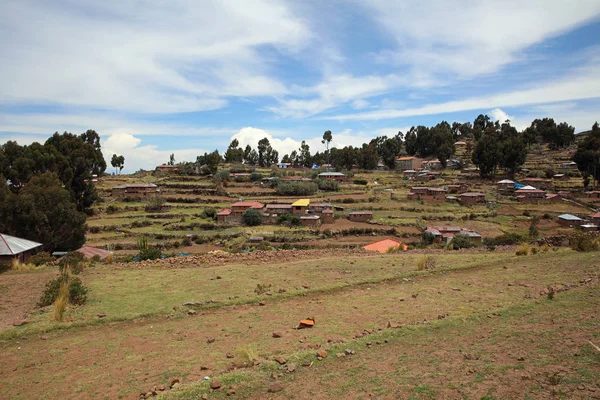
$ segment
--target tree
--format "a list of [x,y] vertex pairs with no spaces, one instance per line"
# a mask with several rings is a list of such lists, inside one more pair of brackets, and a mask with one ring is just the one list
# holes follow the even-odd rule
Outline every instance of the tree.
[[480,175],[485,178],[492,177],[496,174],[497,167],[502,156],[502,151],[496,133],[492,131],[482,135],[475,148],[472,155],[472,161],[480,170]]
[[360,150],[359,157],[359,164],[360,168],[367,170],[371,170],[377,167],[378,160],[378,156],[376,148],[374,144],[366,144],[365,142]]
[[329,130],[328,130],[324,132],[322,139],[322,144],[325,144],[326,146],[327,159],[328,163],[330,163],[329,150],[329,144],[331,143],[332,139],[332,132]]
[[402,137],[401,131],[393,138],[388,138],[384,136],[378,151],[380,157],[383,163],[391,170],[395,169],[395,165],[396,157],[400,154],[402,147],[402,142],[400,138]]
[[197,164],[201,165],[203,169],[205,169],[211,174],[215,174],[218,170],[218,166],[222,160],[221,156],[219,154],[218,149],[210,153],[206,153],[202,156],[198,156],[196,160]]
[[310,151],[310,146],[304,141],[302,141],[300,146],[298,158],[298,162],[301,166],[309,168],[312,166],[312,161]]
[[248,164],[254,166],[258,164],[259,160],[259,156],[255,149],[252,149],[249,153],[249,154],[246,160],[244,161]]
[[482,135],[493,123],[488,115],[479,114],[473,123],[473,127],[472,131],[474,139],[477,141],[481,138]]
[[252,208],[248,208],[250,209],[245,210],[242,215],[242,218],[245,224],[249,226],[256,226],[260,225],[262,221],[262,217],[260,211],[257,210]]
[[173,152],[170,156],[169,160],[168,165],[175,165],[175,157]]
[[262,139],[258,142],[257,150],[258,148],[258,163],[260,167],[263,167],[268,166],[267,159],[267,155],[268,153],[273,151],[270,144],[269,140],[266,137]]
[[405,149],[408,155],[415,155],[417,151],[417,140],[416,129],[413,125],[407,133],[405,137]]
[[224,156],[225,162],[228,163],[242,163],[244,159],[244,150],[238,147],[240,142],[236,139],[233,139],[230,144]]
[[252,149],[250,145],[247,145],[244,150],[243,157],[243,159],[244,163],[249,164],[249,160],[250,154],[252,151]]
[[111,164],[113,168],[114,166],[116,172],[120,173],[123,169],[125,160],[123,155],[119,156],[115,155],[114,153],[111,159]]
[[11,194],[7,197],[5,191],[0,197],[4,197],[3,204],[0,208],[0,229],[4,232],[20,237],[42,243],[45,251],[51,252],[57,249],[66,250],[73,250],[82,246],[85,240],[85,215],[78,211],[69,191],[63,187],[62,183],[54,173],[48,172],[33,177],[18,194]]
[[600,130],[597,121],[593,126],[591,131],[585,139],[579,143],[578,148],[574,155],[573,160],[577,165],[578,169],[584,174],[584,178],[591,176],[598,182],[600,179]]

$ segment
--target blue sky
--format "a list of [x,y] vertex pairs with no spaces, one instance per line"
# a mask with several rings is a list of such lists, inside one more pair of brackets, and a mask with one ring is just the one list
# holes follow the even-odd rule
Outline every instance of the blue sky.
[[91,127],[100,133],[107,159],[114,153],[125,155],[127,172],[165,162],[173,152],[178,160],[192,160],[205,151],[224,150],[233,137],[253,146],[265,136],[282,155],[298,148],[301,140],[306,140],[314,151],[324,149],[319,140],[325,130],[332,130],[335,146],[357,145],[383,134],[392,135],[413,125],[432,125],[442,121],[471,121],[481,112],[503,121],[508,118],[521,130],[535,118],[549,116],[574,125],[577,131],[587,130],[600,116],[600,2],[596,0],[412,1],[380,0],[317,1],[255,0],[202,1],[94,0],[6,0],[0,3],[0,142],[12,139],[24,144],[44,140],[55,131],[80,133]]

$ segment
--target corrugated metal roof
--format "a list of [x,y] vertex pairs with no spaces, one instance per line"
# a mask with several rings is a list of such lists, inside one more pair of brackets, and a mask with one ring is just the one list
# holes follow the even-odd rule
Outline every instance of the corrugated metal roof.
[[323,172],[325,173],[321,173],[317,176],[340,176],[342,177],[346,175],[340,172]]
[[42,244],[24,239],[19,238],[4,234],[0,234],[0,255],[14,255],[42,246]]
[[579,221],[582,219],[578,217],[571,214],[562,214],[557,218],[567,220]]

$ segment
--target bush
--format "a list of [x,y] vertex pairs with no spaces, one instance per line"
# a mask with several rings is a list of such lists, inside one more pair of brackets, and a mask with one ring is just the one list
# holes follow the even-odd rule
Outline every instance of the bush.
[[595,251],[599,249],[599,239],[591,234],[589,233],[580,232],[572,235],[569,239],[569,245],[573,250],[581,252],[586,252]]
[[69,252],[59,260],[59,271],[64,272],[67,268],[74,274],[78,274],[82,272],[84,267],[85,261],[85,257],[82,253],[75,251]]
[[262,221],[262,217],[260,211],[259,211],[255,209],[249,208],[242,214],[242,218],[244,223],[248,226],[256,226],[260,225]]
[[158,259],[162,257],[162,252],[158,247],[154,246],[150,246],[148,243],[147,237],[143,236],[138,239],[137,243],[138,251],[139,251],[137,257],[139,261],[147,260],[151,260]]
[[74,277],[65,272],[61,274],[58,278],[54,279],[47,283],[41,298],[37,304],[41,307],[45,307],[54,303],[59,295],[60,288],[63,283],[68,283],[69,303],[76,305],[83,305],[87,300],[88,289],[83,285],[81,280],[77,277]]
[[252,172],[250,176],[250,180],[254,182],[262,180],[263,176],[263,175],[258,172]]
[[64,281],[60,285],[58,291],[57,297],[54,303],[55,309],[54,316],[54,320],[58,322],[62,322],[64,314],[65,313],[67,304],[69,300],[69,287],[68,282]]
[[30,256],[29,263],[30,263],[36,266],[39,266],[47,264],[52,264],[55,260],[54,258],[50,253],[46,252],[40,252],[35,255],[31,257]]
[[432,233],[428,232],[423,232],[422,236],[422,240],[424,244],[429,245],[433,243],[435,239],[435,237]]
[[495,238],[484,238],[484,244],[488,246],[491,245],[497,246],[508,245],[513,245],[518,244],[525,241],[527,239],[519,234],[511,233],[506,233],[502,235]]
[[217,211],[215,209],[211,208],[205,208],[200,215],[201,218],[210,219],[215,220],[216,218]]
[[464,248],[471,248],[475,246],[469,239],[467,236],[459,234],[455,235],[451,242],[449,246],[450,249],[457,250]]
[[92,233],[96,234],[101,232],[101,228],[98,226],[91,226],[93,227],[88,227],[89,232]]
[[296,216],[287,214],[283,214],[285,215],[280,215],[277,220],[277,224],[284,225],[296,226],[300,224],[300,218]]
[[517,256],[525,256],[529,254],[530,248],[530,247],[528,243],[524,243],[517,248],[516,253]]
[[317,192],[318,188],[317,184],[313,182],[280,182],[276,187],[276,192],[278,195],[291,196],[306,196],[313,195]]
[[106,213],[109,214],[113,214],[118,212],[121,210],[117,207],[112,205],[109,205],[106,209]]
[[339,184],[337,181],[327,180],[318,180],[314,182],[316,182],[318,186],[319,190],[328,191],[338,191],[339,189]]
[[354,180],[353,183],[357,185],[367,185],[368,183],[368,181],[367,180],[363,180],[357,179],[358,180]]
[[433,256],[425,255],[424,254],[417,262],[417,270],[420,271],[427,270],[431,270],[435,268],[436,266],[436,260]]

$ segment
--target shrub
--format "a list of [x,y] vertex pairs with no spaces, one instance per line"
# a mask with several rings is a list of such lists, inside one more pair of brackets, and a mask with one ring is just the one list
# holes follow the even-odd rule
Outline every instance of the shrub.
[[283,214],[285,215],[280,215],[277,220],[277,224],[280,224],[292,226],[296,226],[300,224],[300,218],[296,216],[287,214]]
[[262,217],[260,211],[259,211],[255,209],[249,208],[242,214],[242,218],[244,223],[248,226],[257,226],[261,224]]
[[200,215],[201,217],[202,218],[215,220],[217,212],[216,211],[214,208],[205,208]]
[[530,248],[528,243],[524,243],[518,247],[516,251],[516,255],[519,256],[525,256],[529,254],[529,252]]
[[93,227],[88,227],[89,232],[92,233],[96,234],[101,232],[101,228],[98,226],[91,226]]
[[269,289],[273,286],[270,284],[257,284],[255,290],[254,288],[254,292],[258,295],[260,295],[264,294],[269,291]]
[[82,253],[75,251],[69,252],[59,260],[59,271],[63,272],[68,269],[74,274],[78,274],[82,272],[84,267],[85,261],[85,257]]
[[109,205],[106,209],[106,213],[109,214],[113,214],[118,212],[121,210],[117,207],[112,205]]
[[540,250],[539,246],[535,245],[531,246],[530,250],[533,255],[537,254]]
[[312,195],[316,193],[318,189],[318,185],[313,182],[279,182],[276,188],[276,192],[278,195],[291,196],[305,196]]
[[250,367],[254,365],[259,359],[258,353],[254,348],[247,346],[243,346],[235,350],[236,360],[235,365],[238,367]]
[[598,238],[589,233],[579,232],[572,235],[569,239],[569,245],[573,250],[581,252],[588,252],[598,250],[599,248]]
[[68,283],[69,303],[76,305],[83,305],[87,300],[88,289],[84,286],[79,278],[71,276],[68,272],[64,272],[59,277],[54,279],[47,283],[44,291],[38,303],[39,307],[45,307],[54,303],[58,297],[61,286],[64,283]]
[[422,240],[424,244],[428,245],[433,243],[435,239],[435,237],[432,233],[428,232],[423,232],[422,236]]
[[506,245],[513,245],[518,244],[526,240],[526,238],[518,234],[512,233],[506,233],[502,235],[495,238],[484,238],[484,245],[493,245],[497,246]]
[[137,257],[139,261],[148,260],[152,260],[157,259],[162,257],[162,253],[160,249],[155,246],[151,246],[148,244],[148,240],[146,236],[141,236],[137,241],[138,253]]
[[546,252],[548,252],[550,248],[548,244],[546,243],[544,243],[540,248],[541,251],[545,253]]
[[357,185],[367,185],[368,183],[368,181],[366,180],[356,179],[358,180],[353,180],[353,183]]
[[424,254],[417,262],[417,270],[420,271],[427,270],[431,270],[435,268],[436,266],[436,260],[433,256],[425,255]]
[[337,181],[327,180],[318,180],[314,182],[316,182],[318,186],[319,190],[328,191],[338,191],[339,189],[339,184]]
[[555,291],[552,285],[548,285],[548,291],[547,296],[548,300],[553,300],[555,293]]
[[535,239],[536,238],[539,236],[539,232],[537,228],[537,225],[539,221],[539,217],[535,216],[534,216],[531,221],[529,228],[529,235],[530,237]]
[[69,298],[69,287],[68,282],[64,281],[59,285],[58,293],[56,299],[54,303],[54,320],[58,322],[62,322],[63,318]]
[[254,182],[262,180],[263,176],[263,175],[258,172],[254,171],[256,172],[252,172],[250,176],[250,180]]
[[35,255],[31,257],[30,256],[29,263],[30,263],[36,266],[38,266],[48,264],[52,264],[55,260],[53,256],[50,253],[46,252],[40,252]]
[[459,234],[455,235],[451,242],[449,246],[450,249],[457,250],[464,248],[471,248],[475,246],[469,239],[467,236]]

